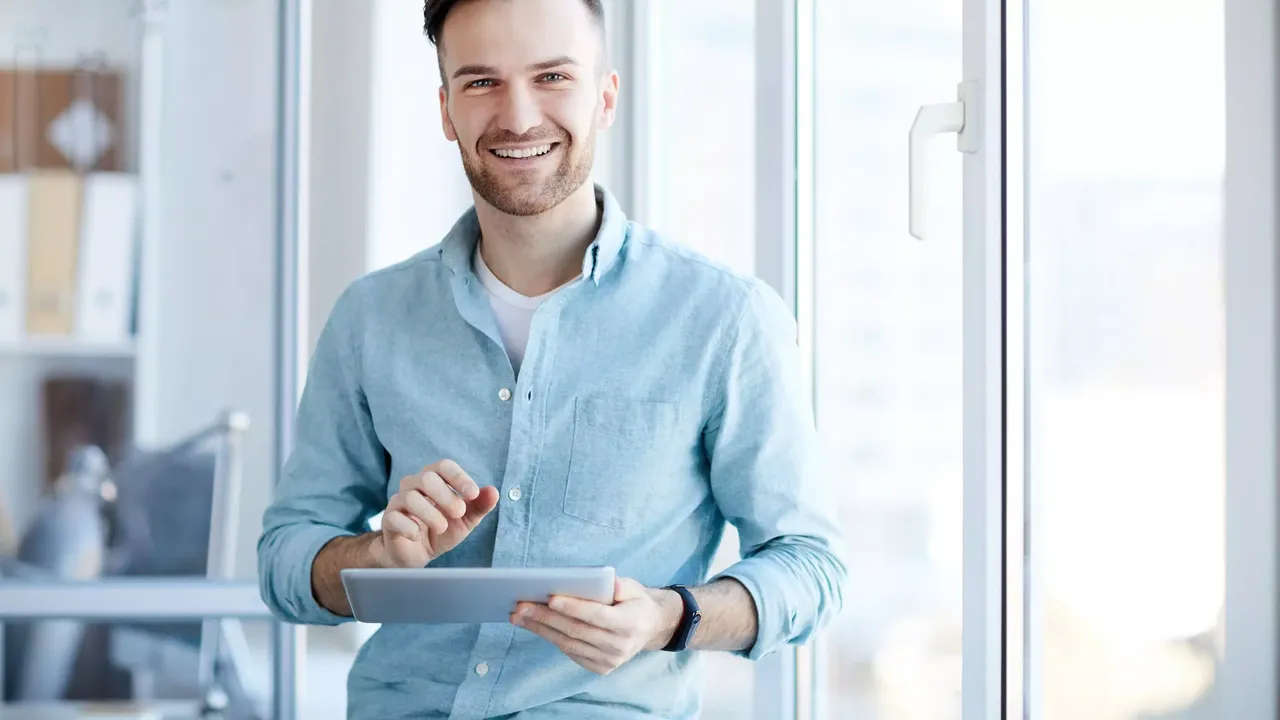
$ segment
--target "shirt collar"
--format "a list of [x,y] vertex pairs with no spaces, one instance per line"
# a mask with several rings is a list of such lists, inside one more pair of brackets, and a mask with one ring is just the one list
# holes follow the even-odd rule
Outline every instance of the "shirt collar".
[[[603,210],[603,217],[597,235],[584,254],[583,263],[583,275],[598,285],[602,276],[612,267],[621,250],[627,235],[628,221],[615,197],[601,185],[595,183],[594,187],[597,203]],[[440,251],[443,262],[455,273],[471,273],[471,259],[476,247],[480,232],[477,214],[474,205],[460,216],[442,242]]]

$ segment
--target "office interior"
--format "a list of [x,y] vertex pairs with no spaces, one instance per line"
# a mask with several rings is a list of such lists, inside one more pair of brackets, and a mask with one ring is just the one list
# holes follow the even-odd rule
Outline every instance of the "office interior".
[[[1268,0],[608,0],[610,58],[622,75],[619,121],[600,136],[594,180],[610,188],[629,216],[738,271],[763,277],[795,308],[814,410],[849,544],[852,589],[842,613],[811,643],[756,662],[711,652],[701,659],[706,720],[946,719],[1259,720],[1278,716],[1276,531],[1278,142],[1277,10]],[[456,151],[440,132],[437,67],[416,0],[10,0],[0,3],[0,598],[4,718],[162,717],[344,718],[346,669],[376,626],[290,627],[273,621],[258,597],[255,548],[316,338],[335,299],[351,280],[434,245],[473,200]],[[731,529],[718,557],[722,567],[738,558]],[[963,133],[928,120],[961,111]]]

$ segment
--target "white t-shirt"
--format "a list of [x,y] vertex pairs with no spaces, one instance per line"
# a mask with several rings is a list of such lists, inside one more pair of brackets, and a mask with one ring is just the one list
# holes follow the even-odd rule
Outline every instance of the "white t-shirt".
[[554,294],[555,290],[536,297],[525,296],[513,290],[496,277],[484,262],[477,246],[474,258],[475,270],[490,300],[491,306],[495,314],[501,337],[510,359],[514,370],[518,374],[527,346],[531,323],[534,313],[543,302]]

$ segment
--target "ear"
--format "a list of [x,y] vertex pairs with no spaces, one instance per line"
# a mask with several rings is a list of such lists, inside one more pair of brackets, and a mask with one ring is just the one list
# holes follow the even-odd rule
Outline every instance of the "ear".
[[601,129],[607,129],[615,122],[619,89],[619,76],[616,70],[612,70],[601,80],[601,94],[602,108],[597,125]]
[[457,135],[448,112],[448,94],[445,87],[442,85],[439,90],[439,97],[442,125],[445,137],[451,142],[457,142]]

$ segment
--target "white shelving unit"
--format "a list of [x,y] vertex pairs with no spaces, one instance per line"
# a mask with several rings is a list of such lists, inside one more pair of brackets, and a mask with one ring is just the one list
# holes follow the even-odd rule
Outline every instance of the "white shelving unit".
[[[158,137],[157,128],[142,126],[144,76],[155,69],[144,66],[145,9],[154,4],[135,0],[44,0],[0,3],[0,65],[9,68],[74,68],[84,55],[97,54],[108,68],[121,71],[123,82],[119,106],[120,132],[118,137],[121,171],[137,176],[144,143]],[[47,377],[89,377],[124,382],[136,389],[138,337],[130,336],[114,340],[93,340],[72,336],[37,336],[0,340],[0,495],[18,530],[28,523],[44,488],[45,447],[41,386]],[[143,232],[136,252],[152,255],[144,243],[151,234]],[[140,405],[136,392],[131,404]]]
[[14,66],[17,45],[34,34],[43,40],[40,66],[74,67],[81,53],[101,53],[108,66],[122,70],[123,169],[138,176],[139,192],[136,335],[113,342],[88,341],[72,337],[33,337],[0,342],[0,489],[17,528],[25,527],[37,504],[45,471],[41,384],[50,375],[99,377],[129,384],[133,442],[148,447],[166,446],[209,424],[224,408],[246,412],[252,424],[244,445],[245,469],[235,566],[237,575],[250,578],[256,571],[254,550],[262,512],[270,496],[274,458],[275,298],[275,235],[278,19],[276,2],[218,3],[159,0],[21,0],[0,3],[0,66]]
[[116,342],[91,341],[72,338],[46,337],[35,337],[17,341],[0,341],[0,357],[53,358],[82,358],[129,359],[135,356],[136,346],[132,339]]

